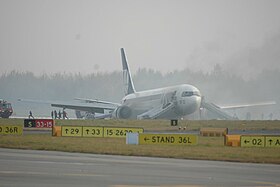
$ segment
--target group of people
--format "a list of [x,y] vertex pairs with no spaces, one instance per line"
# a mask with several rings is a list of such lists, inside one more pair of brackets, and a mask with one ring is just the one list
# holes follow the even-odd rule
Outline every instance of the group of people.
[[52,119],[62,119],[60,118],[64,119],[68,119],[68,117],[66,112],[64,109],[61,113],[60,109],[58,113],[55,109],[54,111],[51,111],[51,115]]
[[[54,111],[51,111],[51,118],[54,119],[62,119],[60,118],[65,119],[69,119],[65,110],[64,109],[61,113],[60,109],[58,113],[55,109]],[[31,110],[30,112],[29,110],[29,114],[28,118],[31,119],[31,118],[34,119],[34,117]]]

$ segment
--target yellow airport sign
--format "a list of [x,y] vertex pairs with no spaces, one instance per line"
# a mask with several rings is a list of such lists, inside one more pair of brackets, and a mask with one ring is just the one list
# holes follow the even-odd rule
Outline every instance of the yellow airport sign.
[[267,136],[265,137],[266,141],[266,147],[276,147],[280,148],[280,136]]
[[105,128],[101,127],[87,126],[83,126],[83,137],[103,137],[104,130],[103,132],[103,129]]
[[160,145],[158,144],[167,145],[197,145],[198,140],[197,135],[183,134],[139,134],[139,144],[149,144]]
[[144,129],[142,128],[138,128],[116,127],[104,127],[104,137],[121,138],[125,138],[127,133],[143,133]]
[[265,147],[265,136],[254,136],[246,135],[242,135],[241,138],[241,147]]
[[20,125],[1,125],[0,128],[0,134],[3,135],[22,135],[23,133],[23,127]]
[[65,137],[81,137],[83,132],[82,130],[82,126],[62,126],[61,131],[61,135]]

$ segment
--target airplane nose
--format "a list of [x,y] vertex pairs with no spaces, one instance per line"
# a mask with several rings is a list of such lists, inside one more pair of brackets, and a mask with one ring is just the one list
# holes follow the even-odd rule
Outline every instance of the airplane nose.
[[181,90],[181,91],[177,93],[177,101],[176,108],[175,112],[183,116],[191,114],[195,112],[200,109],[201,103],[201,95],[199,90],[195,87],[191,85],[184,85]]
[[194,112],[200,108],[201,102],[201,97],[199,96],[195,96],[193,97],[191,103],[192,101],[191,107],[192,105],[193,112]]
[[184,110],[186,114],[191,114],[198,110],[200,108],[201,102],[201,97],[199,96],[191,96],[193,97],[189,98],[185,106],[184,105]]

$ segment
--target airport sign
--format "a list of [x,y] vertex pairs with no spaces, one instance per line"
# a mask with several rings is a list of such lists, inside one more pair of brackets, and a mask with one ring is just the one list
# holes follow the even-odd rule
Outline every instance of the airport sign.
[[142,128],[137,128],[121,127],[104,127],[104,137],[121,138],[125,138],[127,133],[143,133],[144,131],[144,129]]
[[1,125],[0,128],[0,135],[22,135],[23,133],[23,127],[20,125]]
[[265,142],[266,147],[276,147],[280,148],[280,137],[279,135],[277,136],[267,136],[265,137],[266,141],[265,140],[266,144]]
[[127,133],[143,133],[144,129],[143,128],[125,127],[110,127],[92,126],[61,126],[61,136],[68,137],[96,137],[115,138],[125,138]]
[[83,135],[81,136],[86,137],[103,137],[104,130],[103,127],[89,126],[83,126]]
[[265,147],[265,136],[257,135],[256,136],[250,135],[242,135],[241,138],[241,147]]
[[35,128],[36,126],[35,120],[33,119],[24,119],[24,127],[27,128]]
[[158,144],[165,145],[197,145],[198,140],[197,135],[189,134],[139,134],[139,144],[147,144],[160,145]]
[[52,128],[52,127],[54,124],[54,120],[52,119],[25,119],[24,122],[24,127],[27,128]]
[[66,137],[82,137],[83,130],[82,132],[82,126],[62,126],[61,129],[61,136]]
[[54,124],[54,120],[52,119],[37,119],[35,120],[36,128],[52,128],[52,127]]

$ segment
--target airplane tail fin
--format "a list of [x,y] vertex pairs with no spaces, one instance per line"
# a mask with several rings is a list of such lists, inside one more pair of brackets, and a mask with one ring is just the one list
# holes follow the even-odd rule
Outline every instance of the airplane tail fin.
[[124,48],[121,48],[121,54],[123,70],[123,80],[125,91],[125,95],[132,94],[130,93],[134,93],[136,92],[134,86],[131,76],[129,68],[126,57],[125,53]]

